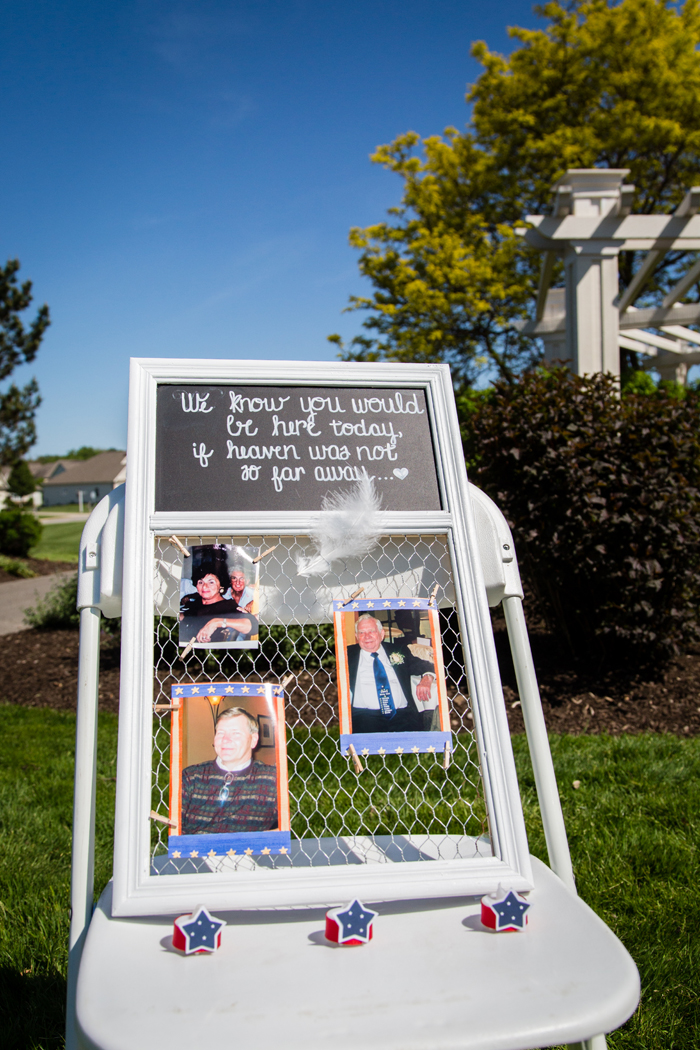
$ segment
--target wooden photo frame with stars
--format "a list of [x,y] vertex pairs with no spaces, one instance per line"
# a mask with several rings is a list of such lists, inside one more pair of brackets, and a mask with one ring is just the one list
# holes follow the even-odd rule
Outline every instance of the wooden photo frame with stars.
[[426,597],[405,596],[381,600],[334,601],[333,610],[338,677],[340,747],[345,755],[352,746],[357,754],[402,754],[452,751],[452,741],[438,611],[433,600]]
[[[187,858],[202,859],[217,871],[223,863],[236,866],[242,858],[290,853],[290,821],[283,689],[267,683],[222,682],[175,685],[171,689],[173,706],[170,759],[170,829],[167,854],[174,859]],[[261,732],[261,722],[268,732]]]

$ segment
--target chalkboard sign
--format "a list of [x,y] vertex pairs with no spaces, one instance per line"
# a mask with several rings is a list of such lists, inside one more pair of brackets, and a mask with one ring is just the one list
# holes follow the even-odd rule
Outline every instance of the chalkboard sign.
[[349,488],[365,474],[373,478],[385,511],[440,511],[441,506],[428,406],[424,389],[224,385],[158,385],[156,439],[156,511],[318,511],[326,493]]

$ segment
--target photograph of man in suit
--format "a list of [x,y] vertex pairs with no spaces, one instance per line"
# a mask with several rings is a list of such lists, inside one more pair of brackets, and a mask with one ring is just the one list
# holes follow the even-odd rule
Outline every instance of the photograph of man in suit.
[[418,701],[427,702],[430,698],[432,684],[436,676],[433,663],[414,656],[406,645],[401,643],[384,643],[385,632],[381,621],[367,613],[359,617],[355,626],[356,644],[347,646],[347,654],[351,699],[352,733],[359,733],[421,731],[423,727],[422,713],[418,709],[411,690],[411,676],[421,676],[416,691]]

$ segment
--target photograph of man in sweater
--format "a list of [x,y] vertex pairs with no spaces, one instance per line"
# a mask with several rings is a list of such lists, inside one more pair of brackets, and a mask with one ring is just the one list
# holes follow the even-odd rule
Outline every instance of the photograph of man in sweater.
[[257,717],[241,707],[229,707],[217,719],[214,740],[215,759],[186,767],[182,774],[181,819],[181,835],[268,831],[278,828],[277,773],[275,766],[257,761],[253,754],[259,742],[259,727]]

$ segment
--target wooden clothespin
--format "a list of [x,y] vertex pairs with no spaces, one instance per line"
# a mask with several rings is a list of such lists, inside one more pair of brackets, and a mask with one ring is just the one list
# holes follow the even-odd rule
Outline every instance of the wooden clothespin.
[[437,593],[439,589],[439,584],[436,584],[433,589],[430,595],[429,602],[430,605],[434,605]]
[[344,607],[350,602],[360,595],[364,590],[364,586],[361,586],[346,600],[342,603]]
[[252,564],[256,564],[266,557],[275,550],[276,550],[279,545],[280,544],[276,544],[260,553],[259,555],[252,560]]
[[175,705],[157,704],[153,706],[154,713],[159,713],[170,712],[180,710],[180,705]]
[[288,674],[281,682],[281,687],[284,691],[290,683],[294,680],[294,676],[292,674]]
[[448,769],[451,761],[451,750],[449,742],[446,741],[445,743],[444,750],[443,767],[446,771]]
[[153,810],[152,810],[150,814],[150,818],[154,820],[162,823],[167,825],[171,827],[177,827],[177,822],[171,820],[167,817]]
[[180,654],[180,659],[185,659],[193,650],[195,646],[196,642],[196,635],[187,645]]
[[171,535],[173,536],[168,537],[168,541],[173,545],[178,548],[185,557],[189,557],[190,553],[186,547],[184,546],[176,535]]
[[351,757],[357,774],[362,773],[364,768],[355,748],[352,744],[348,744],[348,750]]

